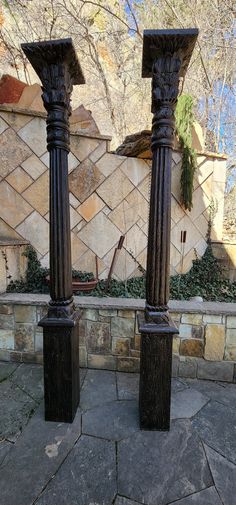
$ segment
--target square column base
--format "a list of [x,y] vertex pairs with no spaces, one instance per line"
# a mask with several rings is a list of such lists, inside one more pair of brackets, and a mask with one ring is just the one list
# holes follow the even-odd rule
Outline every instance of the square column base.
[[39,325],[43,327],[44,383],[45,407],[45,420],[48,421],[72,423],[78,407],[80,399],[79,351],[79,314],[75,313],[71,319],[51,319],[47,317],[40,321]]
[[140,428],[144,430],[153,430],[168,431],[170,427],[171,384],[172,360],[172,350],[173,334],[178,333],[178,330],[172,326],[149,323],[140,321],[139,329],[141,333],[140,379],[139,394],[139,404]]

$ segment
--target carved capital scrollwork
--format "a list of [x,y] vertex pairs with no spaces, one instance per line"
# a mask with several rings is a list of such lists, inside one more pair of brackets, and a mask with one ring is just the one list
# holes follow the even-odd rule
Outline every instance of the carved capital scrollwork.
[[22,48],[42,82],[42,97],[45,108],[48,112],[47,123],[47,136],[48,150],[55,148],[63,149],[69,152],[69,118],[71,111],[70,100],[73,84],[83,84],[85,80],[71,39],[62,39],[60,40],[51,40],[26,44],[22,44]]
[[175,124],[174,113],[178,94],[179,78],[181,63],[181,59],[176,55],[168,55],[164,57],[160,57],[154,62],[152,70],[152,113],[154,113],[152,127],[152,150],[155,150],[159,146],[163,146],[172,147],[174,140],[174,132]]
[[54,148],[61,148],[67,150],[69,153],[69,117],[71,113],[70,98],[72,90],[72,81],[66,64],[61,63],[57,65],[52,64],[44,66],[41,77],[42,81],[42,97],[45,108],[48,112],[47,121],[47,145],[49,151]]

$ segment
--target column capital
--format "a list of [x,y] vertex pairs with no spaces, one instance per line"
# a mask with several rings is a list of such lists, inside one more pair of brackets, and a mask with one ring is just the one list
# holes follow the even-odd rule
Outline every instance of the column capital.
[[184,77],[198,36],[198,29],[192,29],[157,30],[144,30],[143,47],[142,70],[142,77],[152,77],[153,65],[159,58],[170,56],[168,57],[174,57],[180,60],[180,66],[179,73],[180,77]]
[[69,117],[71,113],[70,100],[73,85],[86,83],[84,77],[73,43],[71,38],[66,39],[54,40],[22,44],[22,49],[42,82],[42,97],[45,108],[48,112],[47,125],[47,135],[48,151],[56,147],[69,151]]
[[144,30],[144,37],[143,50],[142,77],[152,77],[152,112],[154,115],[153,122],[152,145],[152,150],[155,151],[158,146],[173,147],[175,123],[174,113],[178,95],[180,77],[185,75],[198,34],[198,29],[189,29],[187,30]]

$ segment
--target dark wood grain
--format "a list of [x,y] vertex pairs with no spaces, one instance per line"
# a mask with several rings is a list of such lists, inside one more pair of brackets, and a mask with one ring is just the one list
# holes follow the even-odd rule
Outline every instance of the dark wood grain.
[[140,424],[142,429],[149,430],[169,430],[170,424],[170,410],[171,388],[171,382],[168,378],[171,376],[172,356],[172,335],[166,334],[153,334],[143,333],[141,341],[140,383],[139,403],[140,407]]
[[66,322],[63,326],[56,326],[56,321],[54,326],[45,325],[44,330],[44,355],[46,358],[44,362],[45,409],[45,421],[64,422],[72,423],[78,406],[80,395],[79,358],[79,344],[78,325],[74,326],[66,326]]
[[72,287],[72,274],[68,177],[68,155],[70,151],[69,140],[69,117],[71,113],[70,100],[73,84],[81,84],[85,82],[79,62],[71,39],[63,39],[25,44],[21,47],[42,81],[42,98],[47,114],[47,148],[49,152],[50,166],[50,186],[49,190],[50,200],[49,218],[50,234],[50,299],[47,316],[40,321],[39,325],[43,327],[44,339],[45,410],[45,420],[72,422],[79,402],[79,344],[78,325],[79,313],[75,311]]
[[175,118],[174,114],[178,95],[180,77],[185,74],[196,41],[198,30],[144,30],[143,59],[143,77],[152,77],[152,111],[153,115],[151,148],[153,153],[150,201],[146,280],[146,297],[145,320],[138,323],[141,336],[140,391],[139,395],[140,425],[142,429],[159,430],[168,430],[170,425],[171,376],[172,346],[173,335],[178,332],[171,322],[168,311],[169,286],[170,244],[171,214],[171,168],[175,126]]

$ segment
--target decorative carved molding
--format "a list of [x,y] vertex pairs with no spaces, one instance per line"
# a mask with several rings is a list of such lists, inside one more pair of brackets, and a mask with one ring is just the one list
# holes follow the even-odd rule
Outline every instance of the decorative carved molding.
[[179,78],[185,73],[197,35],[197,30],[146,30],[144,34],[143,57],[143,77],[152,77],[152,111],[154,115],[152,127],[152,171],[147,258],[145,321],[139,320],[139,329],[141,333],[140,388],[139,400],[141,429],[151,429],[168,430],[170,425],[171,372],[173,335],[179,332],[171,322],[168,312],[169,288],[170,238],[171,206],[171,166],[175,124],[174,111],[178,94]]
[[152,141],[151,146],[153,152],[158,146],[166,146],[173,147],[174,142],[175,120],[174,113],[177,100],[179,83],[179,74],[181,65],[181,61],[178,57],[166,55],[168,57],[159,57],[153,64],[152,91],[152,112],[154,115],[152,125]]
[[69,198],[68,179],[69,125],[69,117],[71,112],[70,100],[73,84],[81,84],[85,82],[83,74],[71,39],[63,39],[23,44],[22,48],[42,82],[42,97],[47,113],[47,146],[50,153],[50,291],[51,299],[48,315],[53,318],[69,317],[73,312],[71,253],[70,234]]
[[142,77],[152,77],[153,66],[153,62],[164,55],[170,55],[180,59],[181,63],[180,73],[180,77],[184,77],[198,36],[198,29],[193,29],[159,30],[144,30],[143,56],[142,65]]
[[198,30],[193,29],[189,30],[144,30],[143,57],[143,77],[152,77],[152,111],[153,115],[152,132],[152,141],[151,145],[153,153],[151,190],[148,243],[146,297],[146,317],[148,321],[164,322],[168,321],[160,316],[160,312],[167,312],[168,308],[169,292],[170,231],[171,169],[172,150],[174,141],[175,121],[174,113],[177,100],[180,76],[185,74],[197,36]]
[[72,422],[78,405],[80,396],[78,323],[79,315],[75,310],[73,299],[72,282],[71,248],[68,173],[69,131],[70,99],[73,84],[84,84],[84,77],[71,39],[24,44],[22,48],[41,80],[43,93],[42,97],[47,111],[47,139],[50,156],[50,287],[51,302],[49,302],[48,313],[38,324],[43,327],[44,345],[45,420],[60,422]]
[[65,149],[69,153],[69,117],[71,113],[70,98],[72,90],[74,84],[83,84],[85,80],[71,39],[62,39],[49,41],[22,44],[22,48],[28,59],[31,63],[39,77],[42,83],[42,97],[45,108],[48,112],[47,123],[47,142],[49,151],[55,148]]

